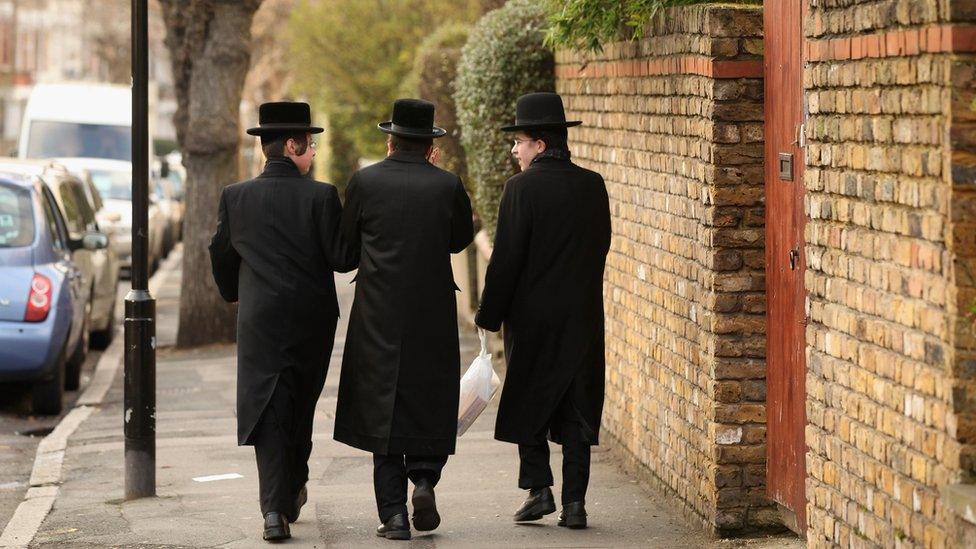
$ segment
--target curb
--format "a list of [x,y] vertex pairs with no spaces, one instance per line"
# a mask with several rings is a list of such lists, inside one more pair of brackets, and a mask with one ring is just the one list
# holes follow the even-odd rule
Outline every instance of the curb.
[[[62,480],[62,466],[69,438],[83,422],[97,410],[104,400],[123,362],[124,356],[124,338],[122,333],[118,333],[111,344],[99,358],[91,380],[76,402],[73,409],[61,419],[53,431],[42,439],[37,449],[27,492],[0,536],[0,548],[27,548],[55,503]],[[178,244],[149,281],[150,294],[157,295],[162,283],[170,273],[175,272],[175,266],[182,258],[182,244]]]

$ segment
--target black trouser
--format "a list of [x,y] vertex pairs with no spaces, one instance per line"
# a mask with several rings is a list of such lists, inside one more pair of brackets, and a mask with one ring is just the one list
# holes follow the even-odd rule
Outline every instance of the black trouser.
[[374,454],[374,488],[380,522],[385,522],[397,514],[407,514],[407,478],[415,484],[420,480],[424,478],[429,481],[432,487],[438,483],[443,468],[447,461],[448,456],[420,456],[386,455]]
[[312,447],[311,439],[315,400],[311,399],[311,404],[304,402],[296,402],[295,394],[296,388],[292,375],[287,371],[280,376],[271,398],[254,430],[254,443],[259,480],[261,513],[279,512],[293,518],[296,513],[295,504],[297,493],[307,481],[309,473],[308,462]]
[[[562,450],[563,457],[562,470],[563,474],[561,500],[563,505],[574,502],[583,502],[587,491],[590,469],[591,446],[582,440],[580,429],[565,429]],[[537,444],[518,444],[520,461],[519,478],[518,484],[520,488],[528,490],[552,486],[554,482],[550,462],[550,452],[548,442],[544,438]]]

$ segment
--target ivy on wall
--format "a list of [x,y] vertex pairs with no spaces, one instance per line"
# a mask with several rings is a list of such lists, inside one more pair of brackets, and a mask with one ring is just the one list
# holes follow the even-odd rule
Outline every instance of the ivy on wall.
[[[555,48],[563,47],[583,51],[600,51],[604,43],[622,38],[640,39],[648,22],[666,8],[684,5],[707,3],[718,3],[711,0],[546,0],[549,26],[546,35],[546,45]],[[721,3],[748,4],[760,4],[762,0],[732,0]]]

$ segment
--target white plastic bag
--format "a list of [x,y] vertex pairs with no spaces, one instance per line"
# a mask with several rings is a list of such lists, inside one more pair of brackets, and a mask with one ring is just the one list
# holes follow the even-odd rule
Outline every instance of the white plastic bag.
[[487,348],[487,336],[485,330],[479,329],[479,335],[481,343],[481,350],[461,379],[458,418],[458,436],[463,435],[487,406],[500,384],[500,379],[494,371],[492,365],[491,356]]

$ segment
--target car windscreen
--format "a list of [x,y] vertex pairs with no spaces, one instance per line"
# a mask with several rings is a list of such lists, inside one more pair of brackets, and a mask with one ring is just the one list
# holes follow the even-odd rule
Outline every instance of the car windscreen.
[[28,158],[79,157],[102,158],[131,161],[131,128],[126,126],[35,120],[31,122],[26,154]]
[[132,200],[131,187],[131,172],[127,171],[121,171],[99,170],[89,169],[94,184],[103,199]]
[[11,185],[0,183],[0,248],[7,248],[28,246],[33,242],[35,229],[32,204],[29,190]]

